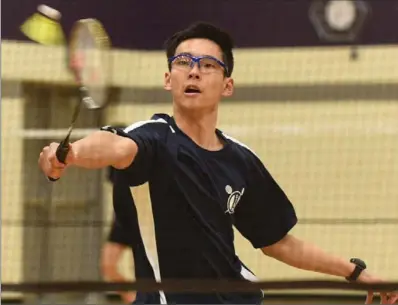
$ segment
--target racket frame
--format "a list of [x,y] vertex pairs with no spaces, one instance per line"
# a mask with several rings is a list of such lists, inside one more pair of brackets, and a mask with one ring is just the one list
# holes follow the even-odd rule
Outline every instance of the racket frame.
[[[71,68],[71,61],[78,51],[79,37],[80,30],[87,30],[94,43],[94,48],[105,51],[110,49],[110,40],[108,35],[100,22],[97,19],[89,18],[87,19],[83,19],[76,21],[72,28],[67,53],[68,66],[73,73],[79,90],[79,101],[74,109],[71,122],[66,136],[60,143],[57,149],[56,154],[57,160],[62,163],[66,164],[66,159],[70,149],[70,137],[81,110],[83,104],[90,109],[97,109],[102,107],[107,103],[102,103],[98,106],[91,96],[89,91],[82,81],[81,74],[81,70],[84,68],[78,67]],[[47,178],[51,181],[59,180],[49,177]]]

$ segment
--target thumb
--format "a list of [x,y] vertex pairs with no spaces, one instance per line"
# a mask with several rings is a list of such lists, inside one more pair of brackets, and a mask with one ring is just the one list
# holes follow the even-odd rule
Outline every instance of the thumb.
[[72,150],[72,145],[69,143],[65,144],[61,143],[60,146],[57,147],[56,152],[56,164],[54,163],[55,166],[64,168],[69,162],[70,164],[71,155],[73,155]]
[[74,153],[73,147],[71,143],[69,143],[68,146],[68,153],[65,158],[65,162],[66,166],[71,165],[73,164],[75,156],[75,151]]

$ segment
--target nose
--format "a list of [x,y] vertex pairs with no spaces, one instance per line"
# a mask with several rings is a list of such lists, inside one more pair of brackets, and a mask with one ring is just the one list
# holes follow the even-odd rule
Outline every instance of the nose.
[[189,73],[189,79],[193,79],[192,78],[196,79],[200,79],[200,74],[199,63],[195,62],[194,62]]

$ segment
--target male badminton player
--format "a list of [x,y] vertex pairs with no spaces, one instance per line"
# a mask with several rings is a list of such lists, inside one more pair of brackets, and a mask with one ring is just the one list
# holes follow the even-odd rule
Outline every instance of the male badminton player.
[[[117,264],[122,253],[130,248],[133,252],[135,277],[137,280],[146,279],[154,280],[156,279],[153,267],[147,254],[139,226],[138,215],[134,200],[129,185],[124,179],[120,179],[112,168],[109,173],[109,178],[113,185],[113,204],[116,216],[113,223],[112,228],[107,241],[102,249],[101,264],[103,274],[107,280],[121,282],[125,281],[124,277],[117,271]],[[135,292],[122,292],[121,296],[124,302],[129,303],[135,300],[140,303],[145,304],[160,304],[160,295],[156,293],[141,294],[137,297]]]
[[[128,234],[115,219],[112,223],[112,227],[108,238],[102,247],[101,262],[101,268],[102,274],[105,280],[115,282],[125,282],[126,278],[119,272],[119,264],[123,254],[127,251],[132,249],[132,245],[130,244]],[[128,304],[132,303],[135,299],[135,292],[119,292],[120,296],[124,303]]]
[[[166,43],[167,56],[169,68],[164,77],[164,88],[171,93],[173,104],[173,115],[155,114],[150,120],[134,124],[121,131],[108,126],[72,144],[66,162],[67,166],[95,169],[111,166],[115,168],[120,179],[133,186],[149,182],[161,278],[184,279],[196,278],[205,279],[232,279],[251,280],[256,278],[235,255],[233,225],[250,241],[254,248],[261,249],[264,254],[294,267],[364,282],[377,282],[382,281],[364,270],[362,262],[356,259],[351,261],[328,254],[317,247],[295,237],[290,232],[297,222],[296,213],[290,200],[253,151],[249,148],[216,128],[220,99],[233,95],[234,87],[232,76],[234,64],[231,38],[227,33],[212,25],[198,23],[173,35]],[[245,293],[210,293],[204,294],[166,293],[160,299],[162,303],[209,304],[223,303],[238,304],[259,304],[262,300],[262,294],[259,290]],[[43,149],[39,158],[40,167],[46,175],[55,178],[61,177],[66,167],[57,161],[55,153],[59,143],[52,143]],[[383,301],[393,303],[398,297],[397,293],[383,294]],[[369,293],[368,302],[373,294]]]
[[[133,220],[130,220],[127,224],[120,221],[115,217],[112,222],[111,228],[107,239],[102,247],[101,260],[101,269],[104,279],[108,281],[119,282],[125,282],[126,278],[119,272],[119,264],[123,254],[127,251],[131,251],[137,241],[134,240],[133,236],[134,229],[132,228]],[[125,192],[122,192],[127,195],[124,199],[125,208],[126,212],[131,214],[131,218],[136,217],[134,213],[134,203],[131,196],[131,193],[127,185]],[[118,292],[124,303],[129,304],[135,300],[135,292]],[[108,175],[108,179],[113,185],[114,181],[114,170],[109,167]],[[112,189],[117,191],[117,186]]]

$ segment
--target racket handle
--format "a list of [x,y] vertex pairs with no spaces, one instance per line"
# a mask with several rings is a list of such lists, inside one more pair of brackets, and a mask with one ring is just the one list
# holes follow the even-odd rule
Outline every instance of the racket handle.
[[[69,152],[69,141],[68,143],[69,137],[66,137],[68,138],[61,142],[57,149],[56,154],[58,161],[65,164],[66,159]],[[48,177],[48,181],[49,180],[52,182],[56,181],[60,178],[56,178]]]
[[56,158],[57,156],[58,161],[65,164],[66,159],[69,152],[69,145],[68,138],[65,142],[65,140],[61,142],[57,149],[56,154]]

